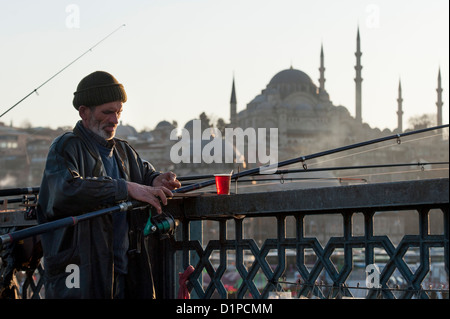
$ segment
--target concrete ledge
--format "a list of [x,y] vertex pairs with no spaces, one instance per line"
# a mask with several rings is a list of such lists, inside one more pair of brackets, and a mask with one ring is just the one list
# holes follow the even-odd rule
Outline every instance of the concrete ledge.
[[380,211],[414,209],[421,207],[441,207],[449,204],[449,178],[372,184],[293,190],[259,193],[238,194],[226,196],[218,195],[197,196],[171,199],[164,210],[179,218],[187,217],[191,219],[216,218],[232,218],[238,215],[273,215],[279,213],[334,213],[342,211],[362,211],[369,210]]

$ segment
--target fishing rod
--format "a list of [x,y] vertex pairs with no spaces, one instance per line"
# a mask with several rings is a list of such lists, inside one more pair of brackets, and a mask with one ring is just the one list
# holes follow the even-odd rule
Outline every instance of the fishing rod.
[[[294,169],[276,170],[272,175],[278,175],[298,173],[318,172],[327,171],[352,170],[364,169],[383,168],[399,167],[412,166],[417,166],[423,168],[428,165],[448,165],[450,162],[418,162],[416,163],[406,163],[384,164],[370,165],[348,166],[339,166],[318,168],[298,169]],[[12,196],[19,195],[26,195],[28,194],[32,195],[39,194],[40,187],[27,187],[23,188],[0,189],[0,197]],[[194,180],[214,178],[214,174],[206,174],[204,175],[179,176],[176,178],[180,181],[190,181]],[[241,181],[261,181],[261,179],[251,179],[249,180],[238,180]],[[0,199],[0,204],[4,203]],[[7,202],[11,203],[10,198]],[[20,201],[24,200],[20,197]],[[257,176],[256,174],[252,176]]]
[[36,197],[25,198],[19,197],[21,198],[15,198],[4,200],[0,200],[0,205],[3,205],[5,203],[9,204],[16,203],[22,203],[22,204],[27,201],[35,201],[36,199]]
[[[241,179],[234,181],[237,183],[242,183],[265,182],[273,182],[268,184],[266,183],[251,185],[254,186],[264,186],[271,185],[276,182],[277,183],[283,184],[286,182],[309,181],[340,181],[338,182],[347,181],[354,181],[367,182],[367,180],[363,178],[338,177],[306,177],[302,178],[298,177],[281,177],[278,183],[278,178],[273,178],[251,179]],[[192,184],[187,184],[190,185]]]
[[[450,162],[418,162],[416,163],[406,163],[384,164],[370,165],[348,166],[339,166],[318,168],[298,169],[294,169],[276,170],[272,175],[279,175],[297,173],[319,172],[326,171],[353,170],[363,169],[384,168],[398,167],[413,166],[417,166],[423,168],[428,165],[448,165]],[[19,195],[34,195],[39,194],[40,187],[26,187],[22,188],[0,189],[0,197],[12,196]],[[190,181],[194,180],[214,178],[214,174],[206,174],[204,175],[179,176],[176,178],[180,181]],[[250,180],[239,180],[242,181],[261,181],[261,179],[252,179]],[[0,199],[0,204],[4,203]],[[11,199],[7,201],[11,204]],[[20,200],[24,200],[21,197]],[[256,174],[253,176],[257,176]]]
[[[128,210],[132,208],[146,208],[150,204],[137,201],[127,201],[112,207],[81,215],[69,217],[24,229],[6,234],[0,236],[0,246],[15,241],[28,237],[38,235],[48,231],[63,227],[73,226],[81,221],[111,213]],[[274,168],[281,167],[297,163],[303,163],[304,170],[307,170],[306,161],[312,159],[332,154],[390,140],[397,139],[398,144],[401,137],[417,134],[449,127],[449,124],[437,126],[388,136],[333,149],[295,158],[280,162],[274,165],[267,165],[232,174],[231,178],[233,179],[265,172],[275,172]],[[158,231],[162,234],[166,234],[175,228],[176,223],[172,216],[167,214],[163,214],[152,217],[150,213],[145,229],[144,234],[150,234]],[[199,183],[178,188],[172,191],[172,193],[185,193],[215,184],[215,179],[210,179]]]
[[[232,174],[231,176],[231,180],[235,180],[242,177],[258,174],[271,174],[276,171],[278,167],[286,166],[297,163],[301,163],[305,171],[307,170],[307,166],[306,161],[312,159],[337,153],[353,149],[378,143],[390,140],[396,139],[399,145],[401,142],[401,137],[427,132],[434,130],[442,129],[450,126],[446,124],[398,134],[353,144],[342,147],[316,153],[287,160],[275,164],[262,166],[247,170]],[[170,215],[159,222],[155,219],[162,217],[158,214],[156,218],[152,217],[151,211],[144,230],[144,234],[146,236],[159,230],[165,229],[169,228],[168,224],[174,224],[174,219]],[[184,193],[214,185],[216,182],[214,178],[209,180],[181,187],[172,191],[172,193]],[[164,222],[165,226],[161,226]]]
[[78,57],[71,62],[40,85],[12,106],[0,115],[0,118],[18,105],[34,93],[37,93],[38,90],[53,79],[54,78],[73,64],[80,59],[85,55],[90,52],[96,47],[104,41],[115,33],[120,29],[126,25],[122,23],[122,25],[109,34],[105,37],[99,41]]
[[[262,166],[247,170],[232,174],[231,179],[234,180],[241,177],[254,175],[257,174],[272,174],[280,167],[291,165],[291,164],[302,163],[304,170],[308,170],[306,161],[317,158],[361,147],[396,139],[399,145],[401,142],[400,138],[403,137],[449,127],[449,124],[436,126],[422,129],[388,136],[376,139],[366,141],[345,146],[308,155],[287,160],[274,164]],[[205,181],[201,182],[176,189],[171,192],[175,193],[183,193],[203,188],[215,184],[215,179]]]
[[275,174],[287,174],[292,173],[313,172],[326,171],[343,170],[362,169],[385,168],[397,167],[414,166],[418,166],[422,168],[427,165],[448,165],[450,162],[427,162],[425,163],[419,162],[415,163],[408,163],[388,164],[366,165],[355,166],[335,167],[331,167],[311,169],[306,170],[302,169],[278,170],[277,170]]
[[[351,170],[363,169],[384,168],[414,166],[420,167],[423,170],[426,165],[448,165],[450,162],[425,162],[427,163],[418,162],[416,163],[383,164],[375,165],[367,165],[353,166],[335,167],[315,168],[306,170],[302,169],[295,169],[277,170],[273,175],[279,175],[299,173],[317,172],[328,171]],[[32,188],[21,188],[0,190],[0,196],[10,196],[24,194],[39,194],[39,187],[34,187]],[[351,178],[343,177],[315,177],[305,178],[283,177],[282,176],[281,181],[324,180],[352,180]],[[180,181],[187,181],[210,178],[214,178],[214,174],[206,175],[197,175],[178,177],[176,178]],[[18,203],[22,203],[26,200],[31,201],[35,201],[36,197],[25,198],[21,197],[19,198],[12,198],[5,200],[0,200],[0,205],[4,204],[7,200],[7,204]],[[275,181],[272,177],[272,179],[250,178],[252,179],[238,179],[234,181],[239,183],[250,182]],[[364,179],[354,179],[356,180],[367,181]],[[191,185],[193,183],[185,185]]]
[[61,228],[66,227],[73,226],[82,221],[86,220],[107,214],[126,211],[132,208],[142,205],[142,203],[137,201],[130,201],[126,202],[123,202],[115,206],[76,216],[72,216],[63,218],[53,221],[41,224],[24,229],[2,235],[0,235],[0,252],[3,245],[34,236]]
[[34,194],[38,194],[39,192],[40,187],[26,187],[24,188],[16,188],[6,189],[0,190],[0,196],[12,196],[26,194],[30,194],[30,195]]
[[[318,168],[298,169],[293,169],[277,170],[272,174],[283,175],[281,174],[300,173],[314,172],[329,171],[349,170],[358,169],[363,169],[384,168],[397,167],[412,166],[416,166],[423,167],[427,165],[448,165],[450,162],[427,162],[425,163],[419,162],[415,163],[384,164],[372,165],[350,166],[330,167]],[[187,181],[203,179],[214,178],[214,174],[198,175],[176,177],[180,181]],[[257,179],[258,182],[261,179]]]

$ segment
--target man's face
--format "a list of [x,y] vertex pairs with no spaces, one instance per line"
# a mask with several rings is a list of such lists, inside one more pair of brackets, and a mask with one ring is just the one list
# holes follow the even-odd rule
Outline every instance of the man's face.
[[122,102],[118,101],[104,104],[94,107],[90,108],[85,106],[80,106],[79,111],[80,115],[82,119],[83,125],[98,135],[108,140],[112,139],[115,135],[116,130],[122,110]]

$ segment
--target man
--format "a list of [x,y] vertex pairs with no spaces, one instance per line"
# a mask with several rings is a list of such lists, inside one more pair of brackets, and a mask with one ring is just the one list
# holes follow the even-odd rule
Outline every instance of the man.
[[[161,213],[161,203],[165,205],[173,190],[181,186],[173,172],[157,173],[151,164],[141,159],[136,152],[127,142],[114,137],[122,110],[127,98],[124,88],[111,74],[99,70],[87,76],[81,80],[74,95],[73,104],[82,119],[74,127],[73,132],[66,133],[55,139],[50,148],[40,190],[37,212],[38,222],[42,223],[69,216],[78,215],[133,199],[148,203]],[[149,257],[147,239],[142,234],[149,212],[139,210],[104,215],[81,222],[74,226],[61,229],[42,235],[42,241],[44,256],[46,298],[155,298]],[[69,278],[69,274],[80,278]],[[79,280],[79,285],[71,281]],[[72,273],[72,268],[78,271]]]

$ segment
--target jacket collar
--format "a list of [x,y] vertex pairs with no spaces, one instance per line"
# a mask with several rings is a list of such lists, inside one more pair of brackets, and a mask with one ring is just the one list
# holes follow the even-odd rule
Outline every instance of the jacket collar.
[[98,149],[94,143],[89,133],[89,130],[84,127],[81,120],[77,122],[77,123],[73,130],[73,133],[79,137],[84,143],[86,146],[87,150],[95,160],[96,162],[95,166],[92,172],[93,176],[100,176],[102,169],[103,163],[100,156]]
[[94,175],[99,174],[103,165],[98,149],[95,143],[99,143],[99,144],[111,149],[111,153],[117,150],[116,155],[122,168],[124,174],[128,177],[127,160],[126,155],[121,147],[117,148],[120,143],[116,143],[116,139],[106,140],[96,134],[90,130],[85,128],[80,119],[77,123],[73,130],[74,134],[81,138],[84,142],[89,152],[96,160],[96,166],[93,173]]

